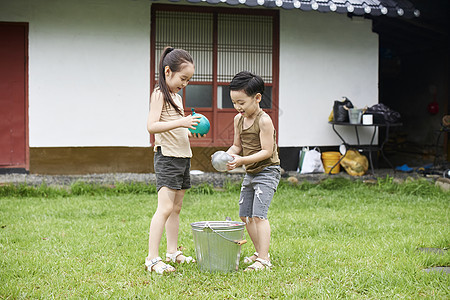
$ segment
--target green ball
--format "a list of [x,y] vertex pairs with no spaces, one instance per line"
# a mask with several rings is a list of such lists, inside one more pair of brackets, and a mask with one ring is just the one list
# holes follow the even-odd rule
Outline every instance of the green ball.
[[195,129],[193,129],[189,128],[189,131],[194,134],[197,134],[204,135],[208,133],[210,129],[210,123],[208,119],[203,115],[201,114],[195,113],[194,109],[192,109],[192,115],[197,116],[201,116],[200,121],[195,127]]

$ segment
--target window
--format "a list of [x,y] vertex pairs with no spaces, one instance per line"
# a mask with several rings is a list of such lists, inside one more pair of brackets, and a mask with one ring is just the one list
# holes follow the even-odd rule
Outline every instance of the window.
[[261,106],[272,118],[277,129],[278,122],[278,11],[274,10],[244,9],[231,9],[202,6],[189,6],[152,4],[151,52],[151,86],[153,87],[158,77],[158,65],[160,54],[167,45],[187,50],[193,57],[197,69],[190,83],[182,92],[186,112],[192,108],[208,117],[212,126],[206,138],[191,141],[192,146],[230,146],[233,138],[233,119],[236,113],[231,102],[228,86],[234,75],[240,71],[247,70],[259,75],[263,78],[266,85]]

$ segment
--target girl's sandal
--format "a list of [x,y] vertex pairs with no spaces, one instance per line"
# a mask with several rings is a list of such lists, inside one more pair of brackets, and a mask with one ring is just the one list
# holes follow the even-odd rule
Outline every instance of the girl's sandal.
[[257,258],[255,262],[251,265],[247,267],[244,271],[253,271],[266,270],[270,270],[272,267],[272,263],[271,265],[270,261]]
[[258,252],[254,252],[253,255],[251,256],[250,257],[244,257],[243,263],[244,262],[246,264],[250,264],[254,262],[256,261],[252,259],[252,256],[253,256],[257,256],[255,257],[257,258],[259,254]]
[[[170,273],[175,271],[175,268],[169,265],[164,263],[160,257],[157,257],[153,259],[148,261],[146,259],[145,263],[145,267],[147,271],[152,272],[156,272],[156,273],[161,275]],[[160,264],[157,266],[160,261],[162,263]]]
[[[166,253],[166,262],[168,262],[181,263],[179,264],[186,263],[195,262],[195,258],[194,260],[191,256],[187,257],[183,255],[182,251],[176,251],[175,253],[169,254],[171,253]],[[181,254],[182,258],[181,259],[177,259]]]
[[[259,254],[258,252],[254,252],[254,254],[253,255],[249,257],[244,257],[244,261],[242,261],[246,264],[250,264],[255,262],[256,260],[256,259],[254,260],[253,261],[252,256],[257,256],[255,257],[258,258]],[[270,254],[268,254],[269,259],[270,258]]]

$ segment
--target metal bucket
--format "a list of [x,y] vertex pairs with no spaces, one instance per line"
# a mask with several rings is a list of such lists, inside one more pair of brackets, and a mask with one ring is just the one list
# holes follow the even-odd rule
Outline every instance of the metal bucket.
[[245,223],[232,221],[204,221],[200,222],[191,223],[195,247],[197,262],[202,271],[217,272],[226,272],[237,271],[239,265],[241,245],[246,243],[246,240],[243,240],[243,236]]

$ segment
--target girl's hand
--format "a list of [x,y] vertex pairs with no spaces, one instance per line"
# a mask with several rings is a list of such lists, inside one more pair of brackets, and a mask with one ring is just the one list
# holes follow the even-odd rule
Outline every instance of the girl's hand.
[[195,125],[196,127],[200,122],[200,120],[201,116],[195,115],[189,115],[187,116],[182,118],[182,127],[193,129],[195,129]]
[[238,155],[234,154],[230,154],[233,158],[233,160],[227,163],[227,168],[228,170],[232,170],[243,165],[242,161],[242,157]]
[[193,134],[193,133],[189,131],[188,135],[191,139],[191,137],[196,138],[202,138],[206,136],[206,134],[202,135],[201,135],[197,133]]

